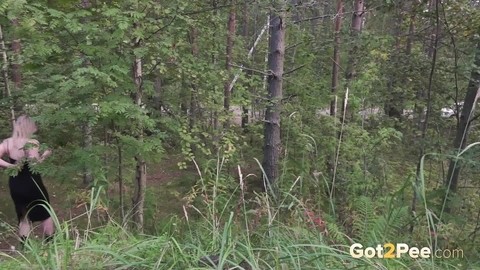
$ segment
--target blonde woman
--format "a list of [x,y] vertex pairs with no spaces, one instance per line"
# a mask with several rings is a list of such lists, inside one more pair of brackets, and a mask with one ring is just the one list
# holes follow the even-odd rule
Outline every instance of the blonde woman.
[[[31,171],[29,164],[41,162],[52,153],[48,149],[40,155],[39,148],[39,142],[31,137],[37,130],[37,127],[31,118],[23,115],[18,118],[14,124],[12,136],[4,140],[0,145],[0,162],[0,166],[6,168],[17,167],[19,173],[15,176],[10,176],[9,181],[10,194],[14,203],[19,225],[19,229],[18,233],[23,243],[27,237],[31,229],[31,222],[41,222],[41,226],[45,239],[49,239],[54,232],[54,227],[52,219],[48,210],[49,196],[47,191],[42,181],[41,175]],[[5,155],[9,157],[9,163],[1,158]]]

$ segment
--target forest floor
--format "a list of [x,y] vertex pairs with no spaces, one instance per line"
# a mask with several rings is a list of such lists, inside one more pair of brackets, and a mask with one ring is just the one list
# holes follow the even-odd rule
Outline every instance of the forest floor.
[[[149,166],[149,171],[147,180],[146,209],[148,204],[149,210],[145,214],[146,218],[150,215],[155,221],[167,219],[171,214],[182,214],[182,198],[190,189],[195,182],[197,175],[196,171],[192,168],[181,170],[178,168],[177,163],[181,159],[177,156],[163,161],[158,164]],[[60,222],[69,221],[74,226],[81,228],[85,227],[87,220],[86,213],[89,200],[89,191],[78,187],[80,185],[73,183],[63,183],[55,182],[50,179],[44,179],[45,186],[49,192],[51,204]],[[9,252],[19,245],[19,241],[16,235],[16,216],[9,192],[7,176],[5,174],[0,181],[0,252]],[[118,187],[116,183],[112,183],[107,191],[107,195],[112,201],[118,205]],[[91,216],[93,224],[100,224],[104,223],[106,215],[99,214],[99,210],[96,215]],[[125,203],[127,209],[130,204],[133,190],[125,189]],[[160,229],[156,226],[161,226],[161,222],[149,222],[145,220],[147,229],[154,230]],[[42,236],[38,229],[38,224],[35,223],[36,228],[33,233],[33,237],[38,239]],[[110,213],[109,211],[108,216],[118,217],[119,213]]]

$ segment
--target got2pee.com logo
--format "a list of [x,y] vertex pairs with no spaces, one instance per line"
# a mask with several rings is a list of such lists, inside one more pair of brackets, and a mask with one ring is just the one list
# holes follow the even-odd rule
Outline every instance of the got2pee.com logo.
[[435,258],[463,258],[463,249],[437,249],[433,250],[429,247],[411,247],[405,243],[397,243],[395,244],[391,243],[379,244],[374,247],[365,247],[359,243],[355,243],[350,246],[350,255],[354,258],[363,258],[361,257],[370,258],[383,258],[387,259],[400,258],[404,256],[408,256],[413,259],[420,258],[431,258],[432,256]]

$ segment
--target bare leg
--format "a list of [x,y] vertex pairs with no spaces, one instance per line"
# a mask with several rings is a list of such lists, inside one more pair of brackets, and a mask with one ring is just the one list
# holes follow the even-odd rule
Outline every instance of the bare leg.
[[53,235],[54,231],[54,226],[53,221],[51,217],[50,217],[43,221],[42,220],[41,227],[42,231],[45,238],[47,239]]
[[31,228],[29,220],[25,217],[21,219],[19,223],[19,236],[22,238],[26,238],[30,232]]
[[18,235],[19,233],[21,249],[23,249],[25,245],[29,232],[30,234],[31,229],[30,222],[27,217],[24,217],[20,219],[19,224]]

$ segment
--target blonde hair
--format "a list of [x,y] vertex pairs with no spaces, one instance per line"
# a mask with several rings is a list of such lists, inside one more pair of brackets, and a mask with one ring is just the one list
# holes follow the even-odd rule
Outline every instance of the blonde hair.
[[25,115],[21,115],[23,116],[18,117],[13,126],[13,132],[12,137],[21,138],[29,138],[37,131],[37,127],[33,120],[29,117]]

